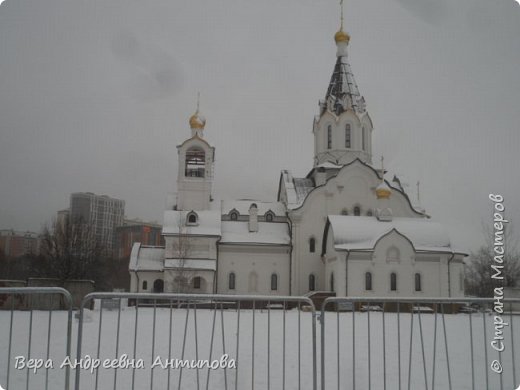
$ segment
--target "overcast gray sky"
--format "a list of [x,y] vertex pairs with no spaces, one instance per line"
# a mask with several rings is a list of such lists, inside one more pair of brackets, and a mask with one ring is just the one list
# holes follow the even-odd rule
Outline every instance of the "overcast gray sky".
[[[0,228],[40,230],[41,224],[53,218],[57,210],[68,207],[70,192],[89,191],[125,199],[127,216],[161,221],[167,194],[175,191],[177,164],[176,146],[189,136],[188,119],[195,109],[197,91],[201,91],[201,112],[207,117],[206,137],[216,148],[215,197],[275,200],[280,169],[291,169],[295,175],[305,175],[312,166],[313,149],[312,120],[323,97],[335,62],[334,34],[339,26],[339,4],[336,0],[190,1],[156,0],[7,0],[0,6]],[[512,0],[345,0],[345,26],[351,37],[349,55],[353,71],[374,123],[373,144],[375,162],[384,153],[387,169],[402,175],[410,185],[411,196],[415,198],[415,181],[421,180],[421,202],[433,218],[447,225],[455,245],[473,249],[482,242],[482,223],[489,225],[492,203],[487,199],[490,192],[504,194],[509,219],[520,220],[520,131],[520,6]]]

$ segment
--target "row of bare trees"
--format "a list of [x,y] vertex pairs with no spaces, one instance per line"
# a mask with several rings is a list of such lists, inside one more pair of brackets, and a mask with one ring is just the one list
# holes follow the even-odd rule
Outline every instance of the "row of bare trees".
[[0,279],[18,279],[25,280],[29,278],[51,278],[63,283],[68,280],[77,280],[86,279],[95,281],[97,290],[110,290],[114,288],[128,288],[129,283],[128,268],[128,259],[115,259],[102,243],[95,235],[93,226],[80,219],[74,220],[62,218],[44,226],[40,237],[40,252],[38,256],[25,256],[21,258],[8,258],[4,256],[0,270]]
[[[466,295],[472,295],[480,297],[493,297],[495,287],[520,287],[520,259],[519,240],[511,226],[507,226],[504,236],[505,250],[503,258],[503,263],[497,263],[494,258],[497,254],[494,250],[494,235],[492,231],[486,230],[486,242],[477,251],[471,254],[466,262],[465,273],[465,285]],[[501,274],[504,279],[496,279],[492,277],[497,272],[490,266],[497,265],[503,266]]]

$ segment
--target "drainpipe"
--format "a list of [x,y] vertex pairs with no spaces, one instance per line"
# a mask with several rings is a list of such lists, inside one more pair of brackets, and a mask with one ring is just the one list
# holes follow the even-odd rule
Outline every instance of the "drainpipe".
[[294,237],[293,239],[292,225],[292,221],[289,216],[289,212],[286,212],[286,215],[288,222],[289,231],[290,239],[289,262],[289,295],[292,296],[292,261],[293,245]]
[[453,252],[449,260],[448,261],[448,295],[449,293],[448,297],[451,297],[451,281],[450,268],[450,264],[453,259],[455,255]]
[[348,295],[348,260],[351,252],[349,251],[347,251],[346,260],[345,264],[346,262],[345,268],[346,266],[345,272],[346,270],[345,281],[345,297],[349,296]]

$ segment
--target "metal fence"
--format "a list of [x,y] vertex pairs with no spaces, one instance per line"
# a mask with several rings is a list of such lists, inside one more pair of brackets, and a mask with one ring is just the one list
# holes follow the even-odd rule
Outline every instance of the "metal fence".
[[[184,390],[199,389],[317,389],[316,354],[316,314],[312,300],[302,297],[242,296],[211,295],[94,293],[86,296],[83,301],[79,317],[77,353],[77,361],[88,359],[101,367],[106,363],[111,370],[90,370],[88,366],[75,370],[75,389],[180,389]],[[92,312],[85,308],[94,300],[99,300],[97,306],[112,308]],[[134,306],[124,307],[124,300],[129,300]]]
[[328,389],[445,389],[516,389],[519,383],[516,351],[520,346],[519,324],[512,309],[520,300],[516,299],[504,299],[504,314],[498,315],[490,309],[494,301],[490,299],[433,299],[369,298],[327,298],[321,307],[321,389]]
[[70,355],[71,347],[72,307],[72,300],[69,292],[61,288],[47,287],[33,287],[21,288],[0,288],[0,361],[2,365],[0,369],[0,385],[5,385],[5,389],[26,389],[33,388],[51,390],[60,388],[69,389],[70,367],[65,367],[60,370],[54,370],[56,362],[60,362]]
[[[504,299],[504,313],[499,315],[491,311],[492,299],[440,299],[326,298],[318,314],[309,298],[300,297],[102,293],[92,293],[85,297],[74,321],[72,314],[70,293],[60,288],[0,288],[0,385],[7,389],[72,389],[76,390],[119,389],[180,389],[184,390],[219,389],[232,390],[253,389],[364,389],[513,389],[519,386],[520,376],[516,351],[520,349],[519,316],[519,299]],[[25,366],[18,367],[17,357],[24,357]],[[35,366],[49,361],[54,361],[53,367]]]

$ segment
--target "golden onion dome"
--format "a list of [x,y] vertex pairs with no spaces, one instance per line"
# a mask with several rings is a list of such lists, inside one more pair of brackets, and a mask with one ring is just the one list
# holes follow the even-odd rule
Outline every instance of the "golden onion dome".
[[334,38],[336,43],[344,42],[348,43],[350,39],[350,38],[349,34],[340,29],[335,35]]
[[198,110],[190,117],[189,122],[191,130],[192,129],[204,129],[206,122],[205,118],[199,114]]
[[389,198],[391,194],[391,190],[387,184],[383,181],[377,186],[376,190],[376,194],[378,199],[387,199]]

